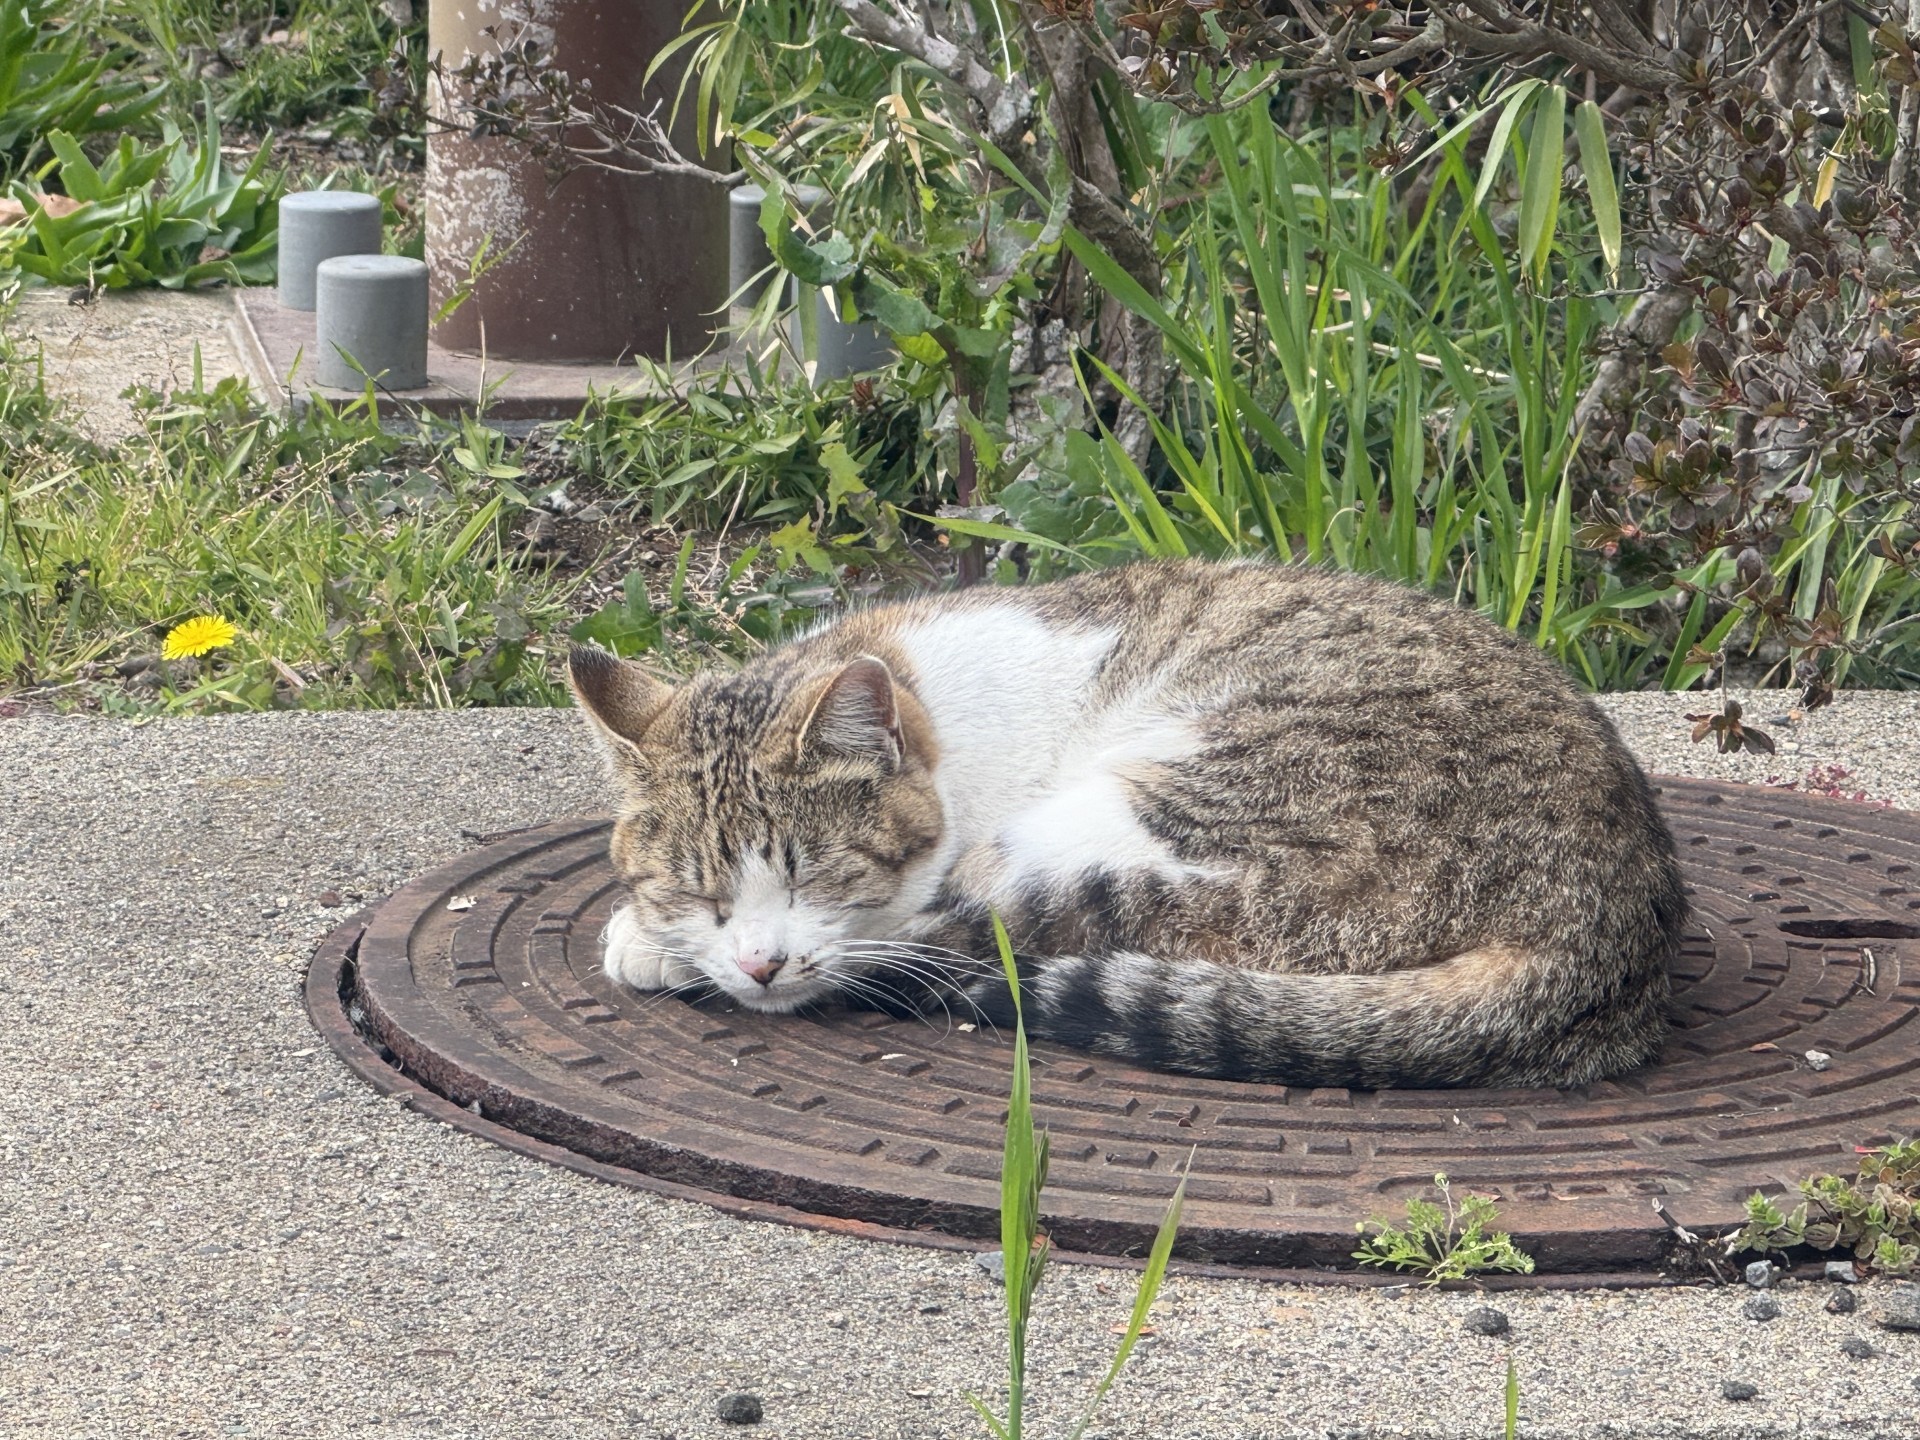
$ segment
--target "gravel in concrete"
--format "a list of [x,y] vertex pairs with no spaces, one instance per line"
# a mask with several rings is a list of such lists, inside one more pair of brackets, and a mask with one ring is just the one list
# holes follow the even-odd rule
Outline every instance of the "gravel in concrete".
[[[318,902],[379,896],[488,831],[602,808],[595,763],[569,715],[471,712],[250,717],[141,724],[29,716],[0,723],[0,1435],[12,1440],[251,1436],[698,1439],[744,1433],[717,1418],[723,1396],[750,1391],[765,1407],[758,1433],[790,1440],[900,1440],[983,1434],[963,1397],[1001,1395],[1003,1291],[969,1258],[752,1223],[544,1167],[373,1096],[318,1042],[299,1005],[309,952],[344,911]],[[1334,1290],[1174,1278],[1144,1344],[1091,1432],[1115,1440],[1497,1435],[1508,1357],[1518,1369],[1524,1435],[1532,1437],[1914,1437],[1920,1336],[1823,1309],[1833,1285],[1782,1282],[1776,1323],[1744,1319],[1748,1289],[1500,1294],[1512,1333],[1490,1340],[1462,1328],[1478,1295]],[[1680,713],[1700,699],[1638,695],[1608,702],[1656,767],[1758,780],[1841,762],[1869,793],[1920,809],[1920,697],[1844,695],[1832,709],[1775,727],[1778,757],[1720,757],[1688,743]],[[1037,1435],[1059,1435],[1103,1368],[1132,1296],[1126,1276],[1062,1265],[1046,1280],[1032,1342]],[[1871,1336],[1876,1360],[1849,1365],[1841,1342]],[[1756,1387],[1753,1400],[1722,1398],[1728,1377]],[[1771,698],[1749,712],[1763,726],[1780,706]]]

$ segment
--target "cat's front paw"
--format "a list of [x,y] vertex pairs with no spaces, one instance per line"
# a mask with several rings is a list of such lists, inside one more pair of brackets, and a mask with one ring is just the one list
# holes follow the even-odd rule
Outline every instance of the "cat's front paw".
[[604,970],[610,979],[640,991],[659,991],[698,978],[698,971],[644,935],[630,905],[620,907],[612,915],[604,933]]

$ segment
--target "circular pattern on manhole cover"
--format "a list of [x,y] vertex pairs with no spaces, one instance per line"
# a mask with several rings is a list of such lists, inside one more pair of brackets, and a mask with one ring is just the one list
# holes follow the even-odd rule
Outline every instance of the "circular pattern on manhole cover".
[[[1240,1084],[1158,1074],[1047,1045],[1035,1046],[1034,1106],[1053,1143],[1045,1222],[1057,1245],[1085,1253],[1140,1254],[1192,1154],[1181,1253],[1194,1259],[1258,1267],[1349,1266],[1356,1220],[1393,1212],[1444,1169],[1458,1187],[1499,1197],[1501,1221],[1548,1271],[1648,1271],[1662,1261],[1671,1221],[1701,1232],[1737,1224],[1746,1195],[1851,1162],[1853,1147],[1914,1130],[1920,1095],[1920,816],[1774,790],[1668,780],[1661,791],[1693,894],[1696,919],[1675,971],[1674,1035],[1657,1067],[1578,1090],[1354,1091]],[[310,987],[318,1019],[349,1045],[340,999],[395,1065],[497,1137],[506,1126],[541,1154],[579,1156],[650,1183],[929,1235],[994,1239],[1009,1047],[1003,1037],[861,1012],[772,1017],[622,991],[601,974],[598,937],[617,896],[602,822],[542,826],[475,851],[413,883],[335,937]]]

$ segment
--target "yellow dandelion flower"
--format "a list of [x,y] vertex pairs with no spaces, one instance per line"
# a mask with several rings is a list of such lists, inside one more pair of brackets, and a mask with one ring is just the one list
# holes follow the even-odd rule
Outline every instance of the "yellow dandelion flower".
[[194,616],[172,628],[165,637],[162,649],[163,659],[170,660],[200,656],[231,644],[238,634],[236,627],[223,618],[210,615]]

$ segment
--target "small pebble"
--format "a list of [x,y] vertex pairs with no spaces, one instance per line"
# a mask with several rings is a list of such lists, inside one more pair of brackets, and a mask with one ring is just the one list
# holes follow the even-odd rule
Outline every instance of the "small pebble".
[[1824,1268],[1824,1279],[1850,1285],[1858,1282],[1858,1275],[1854,1263],[1850,1261],[1827,1261]]
[[1771,1262],[1764,1259],[1748,1263],[1744,1272],[1746,1283],[1756,1289],[1765,1289],[1772,1285],[1778,1272]]
[[937,1303],[927,1303],[917,1307],[919,1315],[939,1315],[944,1313],[945,1309],[944,1305]]
[[1832,1061],[1830,1054],[1816,1050],[1808,1050],[1804,1055],[1810,1069],[1817,1072],[1825,1071],[1830,1068]]
[[1853,1314],[1858,1309],[1858,1299],[1853,1291],[1842,1289],[1830,1294],[1824,1306],[1827,1313],[1837,1315]]
[[1473,1333],[1490,1337],[1505,1335],[1510,1331],[1510,1321],[1504,1313],[1496,1309],[1482,1306],[1469,1311],[1463,1319],[1463,1327]]
[[1770,1297],[1757,1296],[1748,1300],[1743,1307],[1743,1313],[1751,1320],[1764,1322],[1778,1318],[1781,1313],[1780,1305]]
[[1733,1380],[1727,1380],[1722,1383],[1721,1391],[1723,1398],[1729,1401],[1743,1402],[1753,1400],[1758,1394],[1757,1386],[1749,1382]]
[[328,890],[320,893],[316,898],[316,903],[325,908],[338,908],[345,902],[339,892],[335,890]]
[[843,1312],[827,1312],[824,1318],[826,1324],[830,1329],[843,1330],[847,1328],[848,1320]]
[[750,1425],[759,1423],[763,1415],[763,1407],[760,1398],[750,1392],[732,1392],[720,1398],[715,1407],[716,1416],[725,1424]]
[[1886,1287],[1874,1286],[1874,1308],[1873,1318],[1883,1329],[1920,1332],[1920,1283],[1906,1282]]
[[974,1263],[978,1268],[985,1272],[993,1283],[1004,1286],[1005,1282],[1005,1257],[1002,1251],[996,1250],[974,1254]]
[[1856,1338],[1850,1338],[1843,1341],[1840,1346],[1842,1353],[1856,1360],[1864,1360],[1873,1358],[1876,1352],[1869,1342]]

